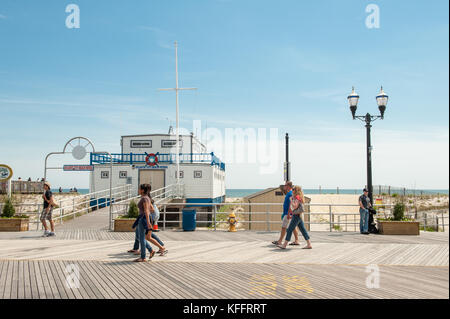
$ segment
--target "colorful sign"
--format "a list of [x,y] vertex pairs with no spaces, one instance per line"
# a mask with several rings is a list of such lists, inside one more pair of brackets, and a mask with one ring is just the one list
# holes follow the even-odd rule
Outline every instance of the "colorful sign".
[[13,170],[8,166],[4,164],[0,164],[0,182],[5,182],[12,178],[13,174]]
[[94,166],[92,165],[64,165],[63,170],[66,171],[92,171],[94,170]]

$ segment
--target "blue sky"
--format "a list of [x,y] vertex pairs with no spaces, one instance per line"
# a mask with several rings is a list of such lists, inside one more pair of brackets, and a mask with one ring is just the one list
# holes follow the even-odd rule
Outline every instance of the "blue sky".
[[[268,1],[207,0],[185,1],[45,1],[3,0],[0,4],[0,103],[1,117],[0,162],[13,166],[16,177],[42,177],[45,154],[60,150],[70,137],[82,135],[91,138],[98,149],[119,151],[120,135],[167,132],[168,118],[174,123],[174,95],[156,89],[174,86],[174,40],[179,41],[180,81],[181,86],[200,88],[195,92],[184,92],[181,97],[181,125],[190,129],[194,118],[222,130],[228,127],[278,127],[280,140],[289,131],[293,144],[293,175],[306,186],[357,187],[365,184],[365,131],[362,123],[352,121],[346,98],[353,84],[361,97],[358,113],[377,113],[375,98],[381,84],[390,97],[384,121],[375,122],[372,137],[374,145],[374,183],[429,188],[448,188],[448,120],[449,116],[448,1],[300,1],[296,0]],[[259,188],[279,184],[283,174],[260,175],[254,165],[234,164],[227,170],[227,186],[233,188]],[[55,172],[49,177],[62,186],[87,185],[86,176]],[[71,3],[77,4],[81,12],[80,29],[67,29],[65,7]],[[365,24],[367,4],[376,3],[380,9],[380,29],[368,29]]]

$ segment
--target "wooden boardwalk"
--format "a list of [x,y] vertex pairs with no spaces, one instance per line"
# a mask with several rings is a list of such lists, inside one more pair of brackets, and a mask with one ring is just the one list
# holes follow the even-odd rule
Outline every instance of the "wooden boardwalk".
[[[298,246],[282,251],[269,242],[279,237],[277,232],[260,232],[242,231],[233,233],[200,229],[194,232],[184,232],[176,230],[161,231],[157,234],[165,243],[170,252],[164,257],[156,256],[148,263],[133,263],[134,256],[125,252],[132,247],[134,233],[116,233],[106,230],[107,215],[103,209],[57,227],[57,236],[52,238],[41,237],[42,232],[0,233],[0,299],[154,299],[167,298],[174,299],[197,298],[228,299],[270,298],[297,299],[322,298],[449,298],[449,260],[448,233],[423,233],[419,236],[402,236],[362,235],[358,233],[312,232],[313,250],[303,250]],[[379,272],[379,287],[370,288],[367,283],[377,268]]]
[[[232,264],[228,263],[181,263],[162,262],[137,264],[126,261],[56,261],[40,260],[38,261],[0,261],[0,298],[7,299],[136,299],[162,299],[211,298],[215,299],[232,298],[244,299],[255,298],[292,298],[297,299],[308,298],[445,298],[449,298],[448,268],[436,267],[425,270],[421,267],[380,266],[380,279],[379,288],[367,288],[366,283],[367,277],[366,268],[362,266],[255,264],[251,263]],[[76,288],[67,283],[66,277],[71,275],[72,264],[79,270],[79,286]]]

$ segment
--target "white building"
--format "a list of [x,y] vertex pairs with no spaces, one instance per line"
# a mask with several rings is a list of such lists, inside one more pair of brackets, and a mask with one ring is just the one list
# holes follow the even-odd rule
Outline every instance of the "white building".
[[[152,185],[152,190],[159,189],[176,183],[176,137],[172,134],[150,134],[146,135],[129,135],[121,137],[121,153],[112,154],[113,161],[112,182],[112,187],[128,184],[132,185],[133,193],[137,195],[139,185],[147,183]],[[184,185],[184,196],[187,203],[222,203],[225,198],[225,164],[212,153],[207,153],[206,147],[192,134],[190,135],[180,135],[180,184]],[[90,161],[94,168],[90,175],[90,192],[109,189],[110,160],[107,155],[91,154]],[[146,160],[149,155],[156,158],[157,163],[153,166],[149,165]]]

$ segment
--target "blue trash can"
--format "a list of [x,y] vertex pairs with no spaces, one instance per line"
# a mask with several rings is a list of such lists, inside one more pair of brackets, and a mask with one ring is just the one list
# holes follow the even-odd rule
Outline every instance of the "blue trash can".
[[196,211],[195,209],[191,209],[187,210],[187,209],[182,211],[182,226],[184,231],[194,231],[196,227]]

